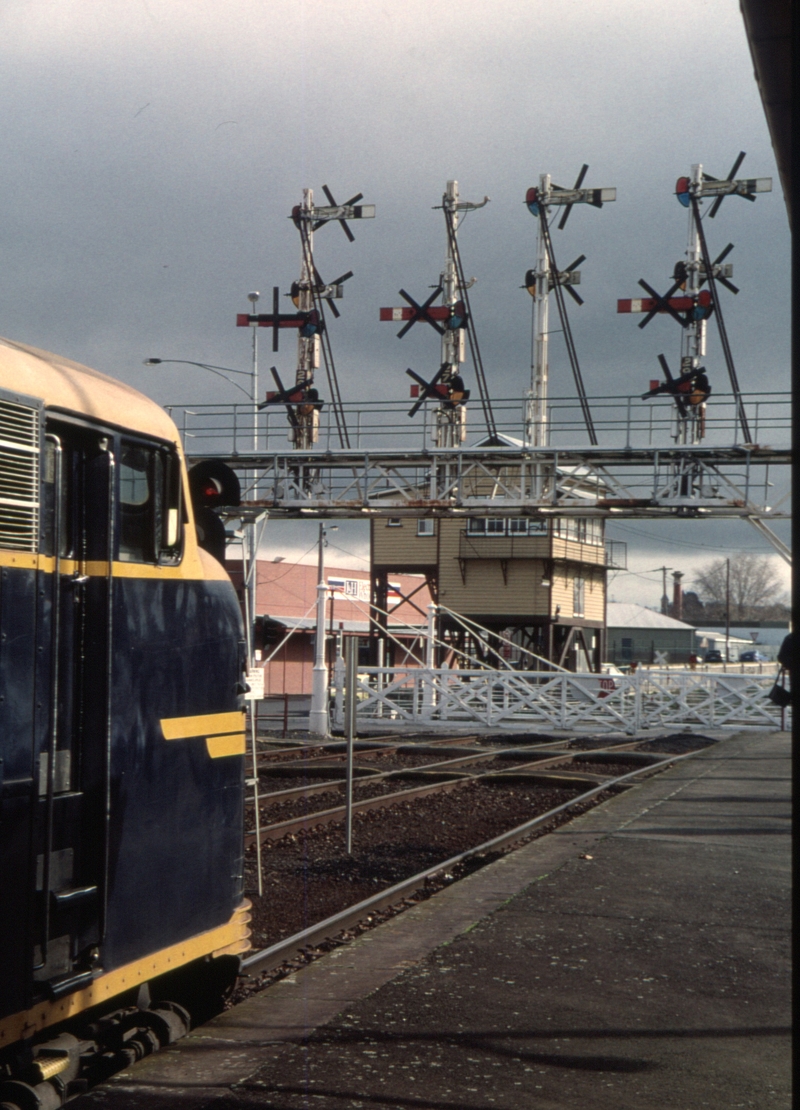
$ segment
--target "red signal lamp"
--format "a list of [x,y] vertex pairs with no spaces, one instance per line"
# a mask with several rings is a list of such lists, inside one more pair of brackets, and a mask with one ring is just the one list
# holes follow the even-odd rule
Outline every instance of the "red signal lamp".
[[690,195],[689,191],[691,183],[691,178],[683,176],[679,178],[676,183],[675,193],[680,204],[687,208],[690,206]]

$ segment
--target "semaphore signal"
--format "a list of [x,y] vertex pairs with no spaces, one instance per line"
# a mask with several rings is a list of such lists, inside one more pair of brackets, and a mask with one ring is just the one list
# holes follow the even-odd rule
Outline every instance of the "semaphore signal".
[[681,327],[681,370],[678,378],[672,378],[663,355],[658,358],[666,378],[663,383],[654,383],[644,398],[667,392],[675,398],[677,417],[675,440],[681,444],[699,443],[705,435],[705,401],[711,390],[706,370],[701,364],[706,356],[707,324],[712,315],[716,318],[722,347],[737,410],[737,416],[745,442],[751,443],[751,436],[721,308],[717,283],[736,296],[740,289],[731,281],[733,266],[723,261],[734,248],[731,242],[711,261],[700,206],[703,200],[715,198],[706,216],[714,218],[726,196],[735,195],[754,202],[757,193],[772,191],[772,178],[736,179],[736,174],[746,154],[740,151],[727,178],[718,179],[704,172],[701,164],[693,166],[691,175],[678,177],[675,194],[681,206],[689,210],[688,241],[684,259],[675,264],[672,285],[663,296],[641,278],[638,284],[650,295],[646,298],[621,299],[617,303],[617,313],[643,313],[645,318],[637,325],[643,329],[658,314],[669,314]]
[[526,191],[525,204],[538,223],[536,268],[526,271],[524,286],[534,299],[534,327],[531,387],[528,396],[526,423],[526,438],[531,446],[544,446],[547,442],[547,401],[549,370],[549,293],[554,292],[571,366],[590,442],[596,446],[597,440],[563,296],[564,288],[579,306],[584,303],[573,287],[580,284],[581,273],[577,268],[587,257],[582,254],[563,271],[556,264],[551,236],[549,211],[551,207],[565,207],[557,227],[563,229],[575,204],[587,204],[598,208],[616,200],[616,188],[583,188],[583,181],[589,167],[583,164],[573,187],[569,189],[553,184],[550,175],[540,175],[539,187],[531,187]]
[[[280,288],[273,286],[273,309],[271,313],[246,313],[237,315],[237,326],[272,328],[273,337],[272,350],[278,352],[280,330],[293,328],[297,333],[297,366],[294,386],[285,388],[275,367],[270,368],[278,389],[267,393],[265,400],[258,405],[259,409],[274,405],[285,405],[290,426],[290,437],[295,449],[308,449],[318,441],[320,412],[324,404],[314,386],[314,373],[324,364],[341,447],[350,446],[333,355],[325,319],[325,304],[338,319],[340,313],[335,303],[343,294],[343,284],[354,275],[351,269],[328,284],[322,279],[313,257],[313,232],[331,221],[338,222],[351,243],[354,238],[347,221],[374,218],[376,206],[357,204],[363,196],[360,192],[339,206],[326,184],[321,187],[329,202],[328,206],[314,206],[312,189],[304,189],[302,203],[293,207],[290,217],[301,234],[301,266],[299,279],[292,283],[288,295],[297,312],[280,312]],[[254,364],[256,366],[257,332],[253,330]]]
[[[480,352],[469,306],[468,290],[474,282],[466,280],[457,240],[457,230],[460,213],[484,207],[490,198],[477,203],[460,201],[457,181],[448,181],[441,205],[445,215],[447,234],[445,268],[436,287],[424,302],[418,302],[404,288],[398,291],[406,302],[405,306],[380,308],[380,321],[403,323],[396,335],[403,338],[416,323],[427,322],[441,337],[441,358],[439,368],[430,382],[410,368],[406,371],[415,383],[411,388],[411,395],[415,402],[407,414],[414,417],[427,400],[437,401],[435,439],[439,447],[455,447],[466,438],[466,407],[471,391],[465,387],[460,367],[466,361],[466,348],[468,343],[474,366],[490,442],[497,442],[497,433]],[[433,305],[440,295],[443,303]]]

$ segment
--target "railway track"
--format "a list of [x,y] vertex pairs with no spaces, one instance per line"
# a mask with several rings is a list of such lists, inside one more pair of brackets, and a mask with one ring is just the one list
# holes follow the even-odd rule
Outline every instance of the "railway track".
[[355,779],[352,856],[345,852],[344,780],[338,763],[317,759],[313,767],[280,768],[275,776],[296,775],[284,788],[261,796],[262,894],[257,893],[252,807],[245,856],[245,887],[252,902],[252,941],[260,951],[382,892],[455,856],[536,820],[532,836],[539,836],[615,791],[633,784],[638,776],[669,765],[680,753],[715,742],[706,738],[680,735],[645,741],[629,740],[613,745],[588,740],[541,743],[536,746],[483,750],[450,744],[435,747],[433,759],[423,757],[428,745],[410,745],[409,759],[420,756],[413,767],[396,767],[400,755],[385,756],[387,766],[377,759]]
[[[540,783],[545,785],[600,784],[600,779],[609,780],[609,775],[602,776],[571,773],[563,766],[578,763],[603,764],[605,757],[613,753],[629,753],[626,758],[632,761],[638,741],[628,741],[592,752],[563,750],[552,752],[553,744],[532,749],[511,748],[485,751],[476,751],[412,768],[398,768],[382,771],[357,768],[357,784],[361,785],[413,778],[418,784],[404,790],[359,800],[353,803],[353,813],[384,809],[432,794],[451,792],[471,782],[484,781]],[[307,828],[336,823],[344,819],[344,805],[311,812],[262,826],[260,832],[261,843],[273,841]],[[346,779],[325,779],[321,782],[259,795],[260,812],[270,806],[346,789]],[[456,770],[481,762],[522,759],[512,771],[494,769],[481,773]],[[304,762],[301,766],[291,762],[274,766],[271,770],[289,769],[311,774],[326,770],[331,766]],[[636,761],[645,767],[657,761],[656,757],[636,752]],[[245,835],[245,849],[255,845],[256,835],[251,832]],[[411,748],[416,755],[421,749],[398,744],[389,750],[394,753]],[[541,774],[548,767],[558,767],[560,773]],[[543,752],[532,759],[528,758],[535,752]]]
[[[316,949],[325,942],[335,942],[337,937],[360,925],[371,926],[375,917],[390,908],[403,907],[413,895],[431,893],[431,880],[442,879],[442,885],[471,861],[489,860],[559,821],[572,810],[585,810],[604,793],[632,785],[641,773],[659,771],[678,761],[690,758],[698,750],[647,759],[637,768],[606,778],[571,798],[493,837],[441,860],[386,888],[251,954],[243,963],[243,973],[251,978],[269,975],[300,956],[304,962],[320,953]],[[614,749],[627,748],[634,746],[627,744]],[[261,981],[255,989],[261,989],[265,984]],[[585,752],[570,754],[587,756]],[[563,759],[564,752],[555,758]]]

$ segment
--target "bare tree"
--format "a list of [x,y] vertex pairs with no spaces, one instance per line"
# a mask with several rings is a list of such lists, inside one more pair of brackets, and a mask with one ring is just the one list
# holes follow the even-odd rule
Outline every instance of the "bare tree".
[[[730,573],[729,584],[731,617],[736,620],[753,619],[755,615],[753,611],[779,602],[784,597],[780,589],[780,579],[769,556],[743,552],[730,556]],[[727,569],[725,557],[708,562],[694,577],[694,583],[705,602],[724,613],[726,604],[727,584]]]

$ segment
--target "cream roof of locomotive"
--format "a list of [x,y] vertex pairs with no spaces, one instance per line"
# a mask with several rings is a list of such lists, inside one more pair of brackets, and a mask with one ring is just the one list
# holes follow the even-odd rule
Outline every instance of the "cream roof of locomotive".
[[173,442],[179,441],[177,431],[171,419],[159,405],[127,384],[63,357],[0,337],[0,386],[9,391],[41,399],[47,409],[55,409],[95,419],[103,423]]

